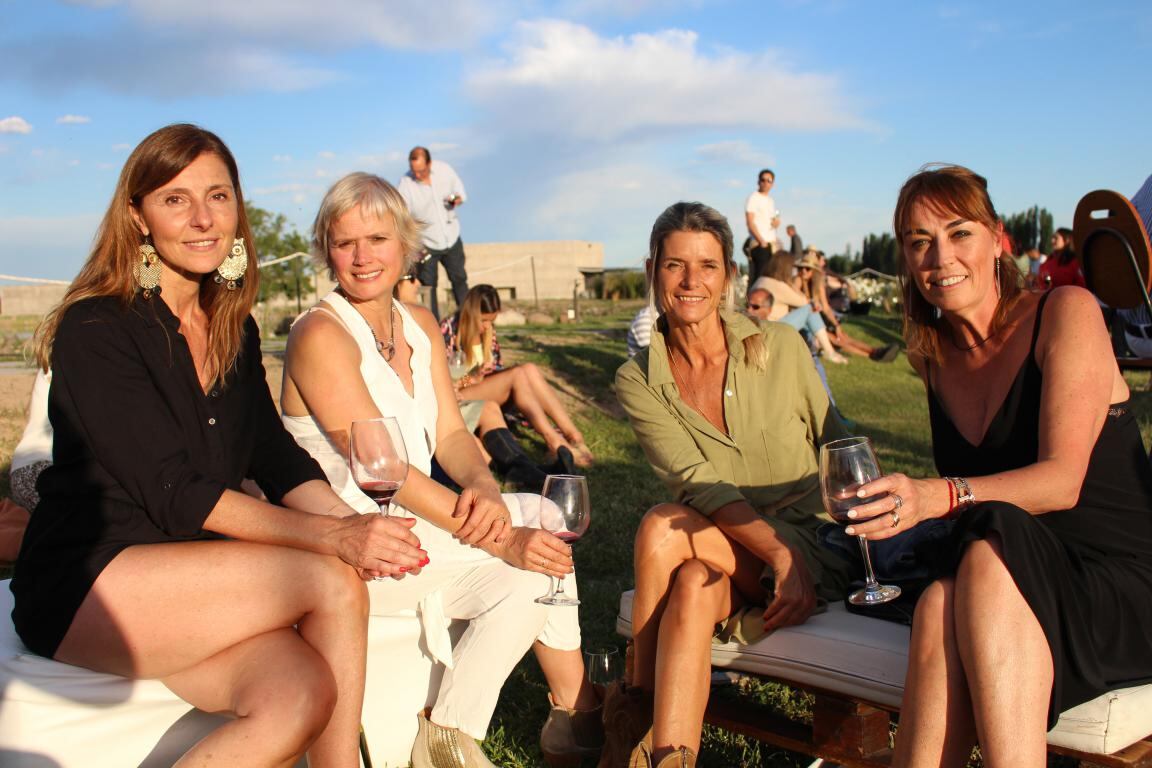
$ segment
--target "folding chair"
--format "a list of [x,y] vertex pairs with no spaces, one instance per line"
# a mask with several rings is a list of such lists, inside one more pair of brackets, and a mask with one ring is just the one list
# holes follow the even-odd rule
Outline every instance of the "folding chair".
[[[1074,214],[1074,234],[1087,286],[1102,302],[1112,308],[1129,310],[1143,307],[1148,321],[1152,322],[1152,248],[1139,216],[1128,199],[1120,193],[1107,190],[1097,190],[1086,194],[1080,201]],[[1116,360],[1122,369],[1152,370],[1152,358],[1120,356]]]

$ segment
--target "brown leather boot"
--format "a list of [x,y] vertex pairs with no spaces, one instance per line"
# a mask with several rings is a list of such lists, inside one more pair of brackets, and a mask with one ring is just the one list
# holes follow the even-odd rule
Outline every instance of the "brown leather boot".
[[604,746],[598,768],[627,768],[635,745],[642,740],[651,729],[653,717],[653,693],[634,687],[627,687],[622,680],[606,688],[603,709]]
[[550,713],[540,735],[540,748],[545,760],[551,768],[574,768],[580,765],[582,759],[599,755],[604,744],[603,709],[601,705],[591,710],[576,710],[557,706],[549,693]]

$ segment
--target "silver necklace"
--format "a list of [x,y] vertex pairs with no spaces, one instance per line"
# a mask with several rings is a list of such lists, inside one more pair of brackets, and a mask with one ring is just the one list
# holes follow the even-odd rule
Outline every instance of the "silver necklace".
[[374,328],[370,322],[365,317],[365,321],[368,325],[374,341],[377,350],[384,358],[386,362],[391,362],[395,355],[396,348],[395,341],[395,328],[397,312],[394,303],[391,306],[390,318],[391,322],[390,334],[387,342],[383,342],[378,338]]

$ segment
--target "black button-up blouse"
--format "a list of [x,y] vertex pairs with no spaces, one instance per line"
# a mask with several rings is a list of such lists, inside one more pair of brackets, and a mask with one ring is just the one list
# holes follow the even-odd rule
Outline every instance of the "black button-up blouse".
[[53,377],[49,397],[49,415],[54,431],[53,464],[37,481],[41,501],[32,515],[18,559],[11,588],[15,597],[14,624],[23,641],[35,652],[52,657],[97,576],[118,553],[130,545],[212,538],[202,525],[226,489],[238,490],[246,476],[255,480],[273,504],[301,483],[326,476],[284,429],[267,387],[255,320],[246,320],[241,353],[223,381],[206,394],[200,386],[187,342],[179,332],[179,322],[162,300],[136,298],[127,306],[111,296],[79,301],[64,314],[56,336],[52,356]]

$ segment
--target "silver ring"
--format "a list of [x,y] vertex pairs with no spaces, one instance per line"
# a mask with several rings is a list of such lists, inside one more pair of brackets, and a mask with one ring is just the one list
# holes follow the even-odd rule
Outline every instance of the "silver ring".
[[894,505],[893,510],[897,510],[901,508],[903,504],[903,500],[901,496],[893,493],[891,495],[894,501]]
[[895,509],[890,512],[892,519],[891,527],[896,528],[900,521],[900,517],[898,512]]

